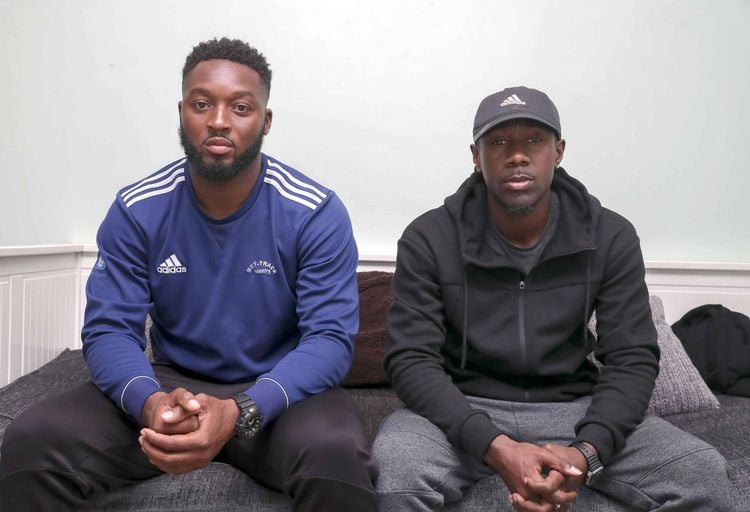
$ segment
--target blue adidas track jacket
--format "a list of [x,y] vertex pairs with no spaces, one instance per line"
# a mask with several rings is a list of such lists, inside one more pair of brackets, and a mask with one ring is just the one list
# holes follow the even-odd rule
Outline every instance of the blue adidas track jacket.
[[203,214],[192,191],[186,158],[174,162],[141,181],[121,190],[97,233],[99,257],[86,285],[87,303],[82,334],[84,356],[94,383],[138,422],[145,399],[161,387],[143,351],[145,346],[144,323],[148,312],[154,321],[151,336],[154,358],[220,382],[256,382],[246,393],[256,402],[267,423],[293,403],[339,384],[350,368],[354,337],[358,329],[357,251],[348,214],[338,196],[294,169],[264,154],[261,173],[255,187],[241,208],[228,218],[216,221]]

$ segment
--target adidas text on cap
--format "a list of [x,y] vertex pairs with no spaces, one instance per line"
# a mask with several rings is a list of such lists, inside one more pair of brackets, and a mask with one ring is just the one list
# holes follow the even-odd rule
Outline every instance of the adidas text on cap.
[[473,128],[473,137],[474,143],[490,129],[499,124],[512,119],[530,119],[541,123],[552,129],[561,138],[561,131],[559,115],[555,106],[546,94],[535,89],[520,86],[508,88],[487,97],[481,102],[476,113]]

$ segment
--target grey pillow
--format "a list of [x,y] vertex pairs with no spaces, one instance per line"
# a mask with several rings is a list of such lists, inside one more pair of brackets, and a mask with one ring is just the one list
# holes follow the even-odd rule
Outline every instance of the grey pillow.
[[[720,403],[708,387],[685,351],[679,339],[665,321],[663,303],[659,297],[652,295],[649,300],[654,324],[658,335],[657,341],[661,351],[660,368],[647,412],[660,416],[679,413],[719,408]],[[596,332],[596,321],[595,316],[591,320],[590,327],[592,332]],[[592,353],[591,359],[598,363],[594,358]]]
[[665,320],[663,304],[660,298],[656,296],[650,296],[650,303],[652,316],[658,335],[658,343],[661,350],[660,370],[650,402],[648,412],[661,416],[670,414],[719,408],[720,404],[705,382],[685,351],[679,339]]

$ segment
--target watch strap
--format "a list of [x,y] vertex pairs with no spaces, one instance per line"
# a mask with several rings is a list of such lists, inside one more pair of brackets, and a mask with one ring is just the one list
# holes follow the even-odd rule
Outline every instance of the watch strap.
[[585,479],[585,484],[590,485],[596,482],[604,469],[598,456],[597,452],[584,442],[579,441],[571,444],[570,446],[579,450],[586,460],[588,465],[588,468]]

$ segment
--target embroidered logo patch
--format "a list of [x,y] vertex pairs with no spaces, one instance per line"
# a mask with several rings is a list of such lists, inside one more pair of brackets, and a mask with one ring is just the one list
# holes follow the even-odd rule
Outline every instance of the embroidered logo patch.
[[277,272],[276,268],[271,262],[264,260],[256,260],[251,263],[246,269],[246,273],[257,275],[275,275]]
[[106,263],[102,256],[100,255],[97,260],[95,264],[95,269],[100,272],[104,272],[107,268]]
[[92,275],[98,277],[106,277],[108,274],[108,270],[107,265],[102,255],[100,254],[97,259],[92,269]]

